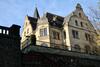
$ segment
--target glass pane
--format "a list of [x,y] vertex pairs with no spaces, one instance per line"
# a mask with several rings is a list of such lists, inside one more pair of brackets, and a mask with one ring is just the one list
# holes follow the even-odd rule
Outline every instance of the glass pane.
[[44,36],[48,35],[47,34],[47,28],[44,28]]

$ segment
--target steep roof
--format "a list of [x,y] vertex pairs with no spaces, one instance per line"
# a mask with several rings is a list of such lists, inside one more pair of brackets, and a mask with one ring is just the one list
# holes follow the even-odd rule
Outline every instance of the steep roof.
[[27,16],[28,17],[28,21],[29,20],[33,30],[35,30],[37,25],[37,21],[38,19],[33,17]]
[[35,8],[34,15],[33,17],[36,18],[40,18],[39,13],[37,8]]
[[72,12],[67,16],[66,15],[65,19],[67,23],[72,15],[73,17],[73,12]]
[[[50,13],[48,13],[47,11],[46,16],[50,25],[54,26],[59,27],[61,28],[63,23],[64,17],[60,16]],[[55,21],[54,19],[55,17]]]

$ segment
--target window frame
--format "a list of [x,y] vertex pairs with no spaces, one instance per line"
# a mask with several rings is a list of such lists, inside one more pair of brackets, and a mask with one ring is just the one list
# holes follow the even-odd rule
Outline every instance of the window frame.
[[56,31],[52,31],[53,37],[53,39],[60,40],[60,33]]
[[83,26],[84,28],[83,22],[80,22],[82,28]]
[[40,36],[47,36],[47,28],[43,28],[41,29],[40,30]]
[[85,40],[90,41],[91,39],[91,38],[90,34],[86,33],[85,34]]
[[73,38],[78,39],[79,39],[79,32],[75,30],[72,30],[72,34]]
[[77,19],[76,21],[75,19],[75,25],[78,26],[79,26],[78,23]]

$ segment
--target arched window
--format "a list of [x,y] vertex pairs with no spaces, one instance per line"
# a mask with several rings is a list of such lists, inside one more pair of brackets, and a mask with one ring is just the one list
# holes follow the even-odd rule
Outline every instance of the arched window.
[[80,22],[81,26],[82,28],[83,26],[83,22]]
[[80,52],[81,50],[80,46],[77,44],[75,44],[74,47],[75,51]]
[[82,17],[81,13],[79,13],[79,17]]
[[75,25],[78,26],[78,22],[79,21],[75,20]]

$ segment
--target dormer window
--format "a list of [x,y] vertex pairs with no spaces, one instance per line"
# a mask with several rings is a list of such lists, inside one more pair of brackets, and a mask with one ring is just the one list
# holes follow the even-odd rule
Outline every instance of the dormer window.
[[56,15],[54,18],[53,16],[53,21],[56,21],[57,17]]

